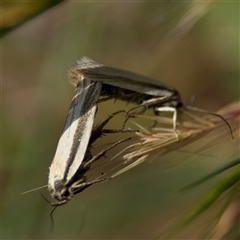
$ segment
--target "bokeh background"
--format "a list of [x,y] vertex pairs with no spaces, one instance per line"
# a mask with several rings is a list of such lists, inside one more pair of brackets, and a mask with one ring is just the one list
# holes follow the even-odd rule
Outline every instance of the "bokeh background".
[[[2,83],[2,171],[1,175],[2,185],[1,191],[2,207],[2,239],[147,239],[156,237],[165,227],[197,200],[202,193],[215,183],[216,179],[182,196],[172,197],[173,191],[200,177],[229,160],[222,152],[220,157],[208,156],[196,156],[190,161],[186,161],[174,168],[167,168],[163,163],[174,161],[180,153],[176,151],[173,155],[145,163],[114,179],[102,184],[96,184],[72,199],[70,203],[56,210],[54,214],[55,224],[54,230],[50,231],[50,212],[52,208],[48,205],[37,191],[21,196],[22,192],[47,184],[48,170],[75,90],[67,81],[67,72],[75,61],[85,55],[103,64],[133,71],[166,82],[179,90],[185,102],[190,102],[191,96],[195,96],[194,106],[213,111],[239,98],[239,2],[233,2],[136,2],[89,2],[67,1],[27,22],[1,39]],[[100,122],[109,114],[120,108],[127,108],[125,103],[109,101],[100,108],[96,122]],[[232,158],[238,155],[238,151],[233,143],[229,142],[227,146]],[[190,238],[197,233],[194,228],[181,237]],[[119,123],[117,119],[108,124],[115,129]],[[50,199],[47,190],[43,188],[44,195]],[[194,154],[194,150],[190,148],[185,151],[190,153]]]

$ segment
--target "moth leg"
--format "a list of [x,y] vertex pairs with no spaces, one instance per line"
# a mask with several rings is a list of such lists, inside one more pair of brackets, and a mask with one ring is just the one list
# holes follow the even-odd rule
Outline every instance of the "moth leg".
[[[124,113],[127,111],[123,110],[118,110],[120,111],[117,111],[113,113],[98,126],[94,128],[93,128],[90,139],[89,144],[90,145],[96,141],[102,134],[107,133],[116,133],[118,131],[116,130],[113,129],[112,132],[110,130],[106,131],[103,129],[106,124],[116,115],[120,113]],[[118,132],[120,132],[123,130],[119,130]]]
[[87,183],[85,181],[84,183],[80,182],[76,182],[74,185],[73,187],[72,185],[73,194],[75,195],[83,191],[87,188],[96,183],[105,181],[109,179],[110,178],[104,177],[106,178],[103,178],[100,177],[92,181]]
[[73,193],[74,191],[74,195],[75,195],[81,192],[90,186],[96,183],[97,183],[109,180],[112,178],[110,177],[104,177],[104,178],[101,176],[92,181],[85,183],[87,182],[81,183],[76,183],[74,187],[72,188],[74,188]]
[[153,98],[143,101],[144,102],[140,105],[148,106],[152,106],[156,105],[155,106],[161,103],[164,103],[168,101],[172,96],[165,96],[163,97]]
[[98,127],[98,128],[103,129],[104,126],[116,115],[121,113],[125,113],[127,111],[123,110],[118,110],[120,111],[117,111],[113,113],[110,115],[109,116],[109,117],[102,122]]
[[125,117],[124,124],[123,122],[122,130],[124,129],[126,124],[129,119],[129,118],[133,118],[135,117],[131,115],[130,112],[132,112],[134,110],[142,107],[142,108],[139,112],[135,113],[132,114],[142,114],[146,111],[147,107],[146,105],[140,105],[135,107],[134,107],[127,111]]
[[[165,102],[173,96],[162,96],[164,97],[151,98],[142,102],[140,105],[133,108],[127,111],[126,119],[125,120],[123,126],[123,130],[129,118],[133,116],[128,116],[130,115],[129,113],[134,110],[140,107],[142,107],[142,110],[140,112],[134,113],[137,114],[143,114],[146,110],[149,107],[156,106],[160,104],[160,103],[164,103]],[[153,127],[157,124],[155,123],[154,123]]]
[[[79,194],[79,190],[81,189],[81,191],[90,186],[93,184],[103,181],[107,180],[109,178],[101,178],[101,176],[96,179],[92,181],[87,183],[85,182],[78,182],[80,183],[76,182],[72,187],[72,188],[77,190]],[[74,190],[74,194],[76,194],[75,192]]]
[[179,140],[179,137],[176,130],[177,113],[177,109],[173,107],[169,107],[165,106],[166,107],[161,107],[155,108],[155,111],[158,112],[172,112],[173,114],[172,121],[173,119],[173,129],[175,133],[178,140]]
[[100,98],[97,102],[98,104],[102,102],[106,102],[105,101],[113,99],[113,97],[111,96],[108,96]]
[[[111,178],[109,177],[102,178],[103,175],[102,175],[96,179],[88,183],[84,181],[86,181],[86,177],[84,177],[80,179],[72,185],[72,195],[75,195],[83,191],[90,186],[96,183],[108,180]],[[123,139],[116,142],[109,147],[103,150],[86,162],[82,167],[84,169],[89,169],[92,163],[93,163],[102,157],[110,150],[116,146],[122,143],[131,139],[132,138],[125,138],[127,139]],[[64,203],[61,204],[65,204],[65,201]]]
[[102,132],[103,134],[116,133],[133,133],[138,132],[138,130],[130,129],[103,129]]
[[92,158],[92,159],[88,161],[84,164],[83,168],[90,166],[92,163],[96,161],[102,157],[110,150],[116,146],[126,141],[131,140],[131,138],[125,138],[127,139],[123,139],[116,142],[109,147],[105,149],[104,149],[99,153]]

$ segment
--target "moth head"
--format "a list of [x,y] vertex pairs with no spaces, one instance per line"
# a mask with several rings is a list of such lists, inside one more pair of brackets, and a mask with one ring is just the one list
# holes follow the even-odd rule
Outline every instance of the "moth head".
[[79,82],[83,81],[83,75],[78,71],[76,63],[68,72],[68,76],[70,84],[71,84],[76,87],[78,86]]
[[176,108],[179,108],[183,106],[184,104],[178,92],[176,90],[168,99],[167,97],[167,101],[162,104],[162,106],[168,106]]
[[52,205],[61,205],[65,204],[72,198],[73,194],[70,189],[70,188],[66,186],[66,185],[63,181],[59,180],[56,180],[54,184],[54,188],[49,188],[49,190],[53,198],[55,198],[57,201],[57,203]]

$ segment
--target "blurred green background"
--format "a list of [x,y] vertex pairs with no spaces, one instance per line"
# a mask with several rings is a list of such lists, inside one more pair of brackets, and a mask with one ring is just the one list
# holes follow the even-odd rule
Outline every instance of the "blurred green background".
[[[171,169],[165,168],[163,162],[174,161],[181,153],[177,152],[170,156],[145,163],[111,181],[93,186],[72,199],[69,204],[60,208],[54,213],[55,223],[54,231],[50,232],[50,214],[51,208],[37,192],[21,195],[22,192],[47,184],[48,170],[75,90],[67,81],[67,72],[76,60],[85,55],[103,64],[129,70],[164,81],[179,90],[185,102],[189,102],[192,95],[195,95],[195,106],[211,111],[215,111],[239,97],[239,2],[196,3],[176,2],[73,2],[69,1],[59,5],[19,27],[1,39],[2,81],[3,90],[2,95],[2,186],[1,190],[2,208],[2,239],[124,239],[128,238],[141,239],[153,238],[159,234],[164,226],[171,222],[188,207],[205,191],[214,184],[214,180],[185,195],[174,198],[170,197],[173,191],[200,177],[238,155],[238,151],[235,144],[230,142],[206,156],[195,155],[191,161],[186,161],[178,167]],[[114,103],[110,101],[106,103],[99,109],[97,123],[120,107],[125,109],[126,103]],[[229,150],[225,156],[225,149],[215,158],[214,154],[224,147]],[[109,126],[115,128],[118,123],[115,119]],[[41,191],[50,199],[47,190]],[[186,151],[195,152],[190,146]],[[192,237],[191,231],[184,236]]]

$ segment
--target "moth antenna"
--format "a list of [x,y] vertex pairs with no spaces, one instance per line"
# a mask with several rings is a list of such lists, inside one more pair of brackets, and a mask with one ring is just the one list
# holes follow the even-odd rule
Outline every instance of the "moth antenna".
[[21,195],[35,191],[36,191],[43,188],[47,187],[47,185],[45,185],[43,186],[29,190],[21,193]]
[[50,231],[52,232],[54,229],[54,222],[53,213],[58,206],[59,205],[53,205],[40,191],[40,194],[49,205],[54,206],[52,210],[52,212],[51,210],[49,217],[50,215],[51,222]]
[[52,210],[50,214],[51,224],[50,231],[52,232],[54,229],[54,221],[53,214],[56,209],[58,206],[55,206]]
[[40,192],[39,191],[40,194],[49,205],[53,206],[51,202]]
[[226,119],[222,116],[216,113],[210,112],[205,110],[190,106],[185,106],[186,109],[192,110],[197,112],[209,114],[220,118],[226,123],[230,131],[231,136],[234,141],[234,138],[231,126],[230,125]]

